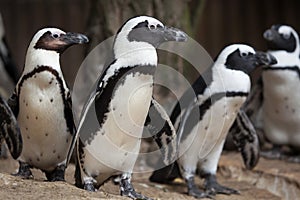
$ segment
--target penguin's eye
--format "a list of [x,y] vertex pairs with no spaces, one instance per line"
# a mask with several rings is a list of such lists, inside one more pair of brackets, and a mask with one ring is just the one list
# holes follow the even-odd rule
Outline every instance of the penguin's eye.
[[286,34],[281,34],[284,39],[289,39],[290,38],[290,34],[288,34],[284,33]]
[[57,34],[53,34],[53,38],[58,38],[60,36]]
[[150,25],[149,28],[151,30],[153,30],[157,27],[154,25]]
[[248,54],[246,52],[242,52],[241,55],[241,57],[246,57]]

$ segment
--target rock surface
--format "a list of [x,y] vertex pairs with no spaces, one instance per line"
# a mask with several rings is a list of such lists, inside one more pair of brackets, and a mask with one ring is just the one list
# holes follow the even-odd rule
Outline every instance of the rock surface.
[[[227,153],[222,156],[220,161],[218,177],[220,183],[239,190],[241,194],[228,196],[226,195],[217,195],[214,199],[221,200],[239,200],[270,199],[274,200],[281,199],[296,199],[300,197],[300,166],[297,164],[286,163],[282,161],[268,161],[261,159],[258,165],[253,171],[249,171],[244,168],[239,154],[235,153]],[[34,180],[23,180],[9,174],[15,173],[18,166],[16,162],[10,159],[0,160],[0,195],[1,199],[25,199],[23,200],[39,199],[129,199],[124,197],[119,196],[118,186],[109,181],[100,188],[98,192],[93,193],[82,190],[75,187],[73,178],[74,166],[70,165],[67,170],[66,178],[67,182],[56,182],[54,183],[46,182],[43,174],[38,170],[33,170]],[[133,178],[133,183],[137,191],[155,199],[195,199],[186,195],[186,189],[185,185],[181,179],[177,179],[172,185],[155,184],[148,181],[149,173],[144,174],[135,174]],[[204,181],[196,179],[197,184],[202,185]]]

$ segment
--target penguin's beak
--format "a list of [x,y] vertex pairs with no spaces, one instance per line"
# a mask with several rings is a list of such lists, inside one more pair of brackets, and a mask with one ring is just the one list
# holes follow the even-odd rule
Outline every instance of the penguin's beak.
[[187,41],[187,34],[180,30],[172,27],[165,27],[161,30],[163,31],[164,40],[167,41],[172,41],[183,42]]
[[256,51],[255,57],[257,62],[257,66],[266,65],[272,65],[277,64],[277,62],[276,58],[269,53],[262,52],[258,51]]
[[68,45],[79,44],[88,43],[89,41],[89,39],[85,35],[77,33],[67,32],[67,33],[60,36],[60,40],[63,42]]

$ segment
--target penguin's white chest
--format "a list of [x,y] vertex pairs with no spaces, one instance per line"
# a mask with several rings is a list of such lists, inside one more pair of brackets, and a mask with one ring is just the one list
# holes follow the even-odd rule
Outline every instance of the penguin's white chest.
[[[238,111],[246,99],[246,97],[224,97],[213,104],[210,107],[205,113],[203,117],[193,129],[185,141],[180,149],[182,151],[186,148],[188,152],[184,155],[188,161],[190,158],[192,163],[196,160],[203,160],[216,151],[220,149],[220,145],[223,145],[229,129],[234,121],[236,117]],[[182,154],[184,153],[180,152]],[[218,160],[218,158],[215,159]]]
[[[152,96],[153,86],[153,76],[143,74],[135,73],[133,74],[128,74],[122,83],[117,85],[114,89],[114,92],[109,105],[109,110],[106,114],[106,119],[105,121],[91,143],[85,147],[86,153],[91,155],[99,161],[96,165],[95,161],[90,162],[87,160],[89,156],[87,155],[85,160],[86,168],[91,174],[98,174],[99,170],[102,173],[114,171],[131,171],[134,165],[139,152],[141,139],[145,121],[147,116]],[[109,151],[109,156],[106,155]]]
[[264,85],[263,92],[264,96],[263,109],[264,130],[266,135],[270,140],[276,144],[282,144],[300,146],[300,123],[299,125],[300,117],[300,81],[298,73],[296,71],[288,70],[268,70],[263,72],[263,79]]
[[47,71],[43,71],[25,80],[22,85],[19,96],[19,109],[18,120],[21,130],[23,141],[23,150],[20,159],[35,167],[45,170],[51,170],[66,159],[67,152],[71,141],[71,135],[67,127],[64,115],[64,104],[59,83],[54,75]]

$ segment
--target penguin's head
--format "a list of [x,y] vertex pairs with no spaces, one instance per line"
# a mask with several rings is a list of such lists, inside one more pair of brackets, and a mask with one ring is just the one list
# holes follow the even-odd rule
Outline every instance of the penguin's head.
[[266,30],[263,35],[267,42],[268,49],[272,51],[282,50],[286,51],[290,53],[295,52],[297,48],[299,45],[299,38],[297,33],[292,27],[285,25],[273,25],[270,29]]
[[241,44],[234,44],[229,46],[228,46],[224,49],[223,49],[218,58],[216,62],[222,64],[223,64],[229,69],[242,71],[247,74],[251,73],[256,67],[264,65],[272,65],[277,63],[275,57],[268,53],[267,53],[256,51],[251,47],[247,45]]
[[114,43],[114,51],[115,55],[117,55],[133,48],[134,49],[139,48],[139,49],[152,47],[157,48],[161,44],[168,41],[178,41],[178,42],[187,40],[187,35],[182,31],[178,29],[164,26],[162,22],[152,17],[146,16],[140,16],[134,17],[126,21],[118,31]]
[[39,49],[51,51],[54,51],[58,53],[61,53],[69,47],[75,44],[79,44],[86,43],[89,41],[87,37],[85,35],[77,33],[67,32],[67,33],[59,29],[55,28],[46,28],[39,30],[34,36],[31,42],[30,46],[34,48],[35,49]]

